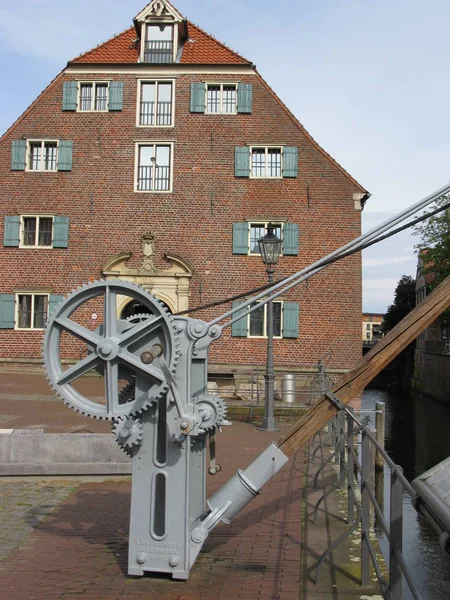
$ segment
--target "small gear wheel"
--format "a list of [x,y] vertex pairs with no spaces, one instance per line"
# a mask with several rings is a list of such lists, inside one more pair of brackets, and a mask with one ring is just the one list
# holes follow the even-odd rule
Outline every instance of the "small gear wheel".
[[132,456],[134,451],[143,441],[144,428],[142,423],[139,419],[131,417],[121,417],[114,420],[112,428],[117,443],[128,455]]
[[226,416],[227,414],[227,408],[223,399],[217,396],[209,396],[205,395],[197,398],[195,406],[195,412],[201,418],[200,428],[206,431],[213,429],[215,427],[227,424]]

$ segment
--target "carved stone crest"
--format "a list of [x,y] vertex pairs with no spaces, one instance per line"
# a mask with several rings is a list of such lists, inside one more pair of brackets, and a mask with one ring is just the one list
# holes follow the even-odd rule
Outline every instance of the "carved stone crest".
[[161,16],[163,12],[167,11],[166,10],[166,6],[161,0],[157,0],[153,5],[151,8],[151,12],[155,14],[157,16]]
[[142,269],[148,272],[156,272],[156,269],[154,265],[154,260],[155,248],[154,237],[151,232],[147,232],[142,235],[143,260]]

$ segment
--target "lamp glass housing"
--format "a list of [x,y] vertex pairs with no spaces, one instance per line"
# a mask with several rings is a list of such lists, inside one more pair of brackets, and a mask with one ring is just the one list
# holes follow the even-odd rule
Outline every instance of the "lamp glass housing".
[[260,253],[264,264],[269,265],[276,265],[279,257],[281,253],[282,244],[282,240],[277,237],[273,232],[274,228],[270,223],[267,227],[267,232],[258,242]]

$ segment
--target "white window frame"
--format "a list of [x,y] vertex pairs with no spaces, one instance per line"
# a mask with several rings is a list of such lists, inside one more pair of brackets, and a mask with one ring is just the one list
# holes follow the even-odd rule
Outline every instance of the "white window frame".
[[[278,180],[283,179],[283,169],[284,147],[283,145],[260,145],[257,144],[249,146],[249,178],[252,179],[262,180],[263,179]],[[259,150],[264,148],[265,152],[265,175],[261,176],[253,175],[252,168],[252,154],[253,150]],[[267,174],[268,161],[267,159],[269,150],[280,150],[280,176],[272,176]]]
[[[214,115],[222,114],[227,115],[231,115],[238,114],[237,106],[238,98],[238,90],[239,82],[226,82],[210,81],[205,83],[205,114]],[[236,97],[235,110],[232,112],[223,112],[223,86],[235,86]],[[210,112],[208,109],[208,88],[211,86],[220,86],[220,110],[217,112]]]
[[53,248],[52,241],[50,245],[40,245],[36,243],[33,245],[25,245],[24,242],[25,227],[24,226],[24,219],[29,218],[36,218],[36,223],[35,242],[37,242],[39,237],[39,222],[41,218],[46,219],[52,219],[52,233],[51,237],[53,241],[54,223],[54,215],[45,215],[27,214],[25,215],[20,215],[19,247],[26,249],[49,249]]
[[[248,221],[248,237],[247,248],[248,248],[247,252],[248,256],[255,256],[260,258],[261,254],[258,248],[258,252],[251,252],[251,229],[253,225],[263,227],[266,229],[269,224],[275,225],[276,226],[280,226],[281,230],[281,235],[283,239],[284,221],[277,219],[278,220],[260,221],[256,220]],[[283,255],[282,249],[279,256]]]
[[[136,121],[136,127],[141,128],[152,128],[150,129],[159,128],[157,129],[166,128],[174,128],[175,112],[175,79],[171,78],[157,78],[146,78],[138,80],[137,100]],[[154,83],[158,85],[162,83],[172,83],[171,114],[171,125],[144,125],[140,123],[140,111],[141,105],[142,85],[148,83]]]
[[[252,339],[267,339],[267,302],[264,306],[263,329],[263,335],[259,336],[250,334],[250,323],[251,313],[247,315],[247,338]],[[273,335],[274,339],[283,339],[283,332],[284,310],[284,300],[274,300],[273,304],[281,304],[280,321],[280,335]]]
[[[134,184],[134,190],[136,193],[155,194],[166,194],[173,193],[173,176],[174,154],[174,142],[170,141],[160,140],[156,141],[152,140],[153,141],[144,141],[136,142],[135,147],[135,161]],[[170,146],[170,171],[169,190],[140,190],[138,187],[139,165],[139,151],[140,147],[144,147],[147,146]]]
[[[77,96],[77,103],[76,112],[87,113],[109,113],[109,87],[110,81],[101,80],[95,81],[78,81]],[[84,85],[92,85],[93,91],[91,102],[91,109],[87,110],[82,110],[81,107],[82,100],[81,95],[81,87]],[[106,108],[98,111],[95,107],[96,101],[96,89],[97,85],[107,86],[106,103]]]
[[[48,315],[50,299],[50,294],[48,293],[22,291],[15,293],[15,314],[14,329],[20,331],[41,331],[45,329],[45,324],[48,319]],[[31,313],[32,325],[34,325],[34,305],[36,296],[43,297],[47,297],[47,314],[44,320],[44,327],[19,327],[20,318],[19,317],[19,296],[31,296]]]
[[147,41],[148,37],[148,27],[156,25],[172,26],[172,39],[173,45],[172,62],[175,63],[178,55],[178,51],[179,45],[178,40],[179,36],[179,32],[178,23],[172,18],[170,17],[166,19],[159,19],[157,22],[153,21],[147,22],[143,24],[141,36],[141,45],[140,62],[152,66],[160,64],[164,64],[168,65],[172,63],[152,63],[145,61],[145,45]]
[[[51,139],[27,139],[26,154],[25,171],[32,173],[56,173],[58,169],[59,140]],[[56,144],[56,148],[55,169],[46,169],[42,168],[38,169],[34,169],[30,168],[31,150],[31,145],[39,143],[41,144],[41,153],[40,164],[43,165],[44,163],[44,152],[45,144]]]

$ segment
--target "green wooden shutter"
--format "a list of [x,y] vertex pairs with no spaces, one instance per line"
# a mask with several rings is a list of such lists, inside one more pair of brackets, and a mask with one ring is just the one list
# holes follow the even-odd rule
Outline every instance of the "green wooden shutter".
[[195,113],[205,113],[205,105],[206,83],[192,83],[191,86],[190,111],[190,112]]
[[108,107],[109,111],[121,111],[123,107],[123,100],[124,82],[110,82],[109,87],[109,100]]
[[26,140],[12,140],[11,157],[11,170],[15,171],[19,170],[21,171],[25,170],[26,152]]
[[249,247],[248,246],[248,223],[233,223],[233,248],[232,250],[233,254],[246,255],[248,254]]
[[298,177],[298,147],[285,147],[283,153],[283,177],[294,178]]
[[20,216],[5,216],[4,229],[4,246],[14,247],[18,247],[20,239]]
[[77,105],[77,101],[78,83],[75,81],[67,81],[63,83],[63,90],[62,111],[76,111]]
[[235,177],[249,177],[250,171],[250,151],[249,147],[246,146],[242,147],[235,147]]
[[[247,323],[248,323],[247,311],[248,310],[244,309],[241,311],[244,316],[236,322],[232,324],[232,337],[247,337],[248,333],[248,327]],[[234,301],[232,304],[232,308],[234,309],[241,305],[245,301]],[[239,316],[240,312],[239,311],[232,317]]]
[[48,319],[50,318],[59,304],[64,299],[64,295],[57,295],[51,294],[49,298],[48,311]]
[[283,302],[283,338],[298,338],[299,334],[299,304],[295,302]]
[[287,255],[297,256],[299,252],[299,229],[298,224],[294,223],[285,223],[283,229],[283,255],[289,256]]
[[53,248],[68,248],[69,223],[69,218],[67,217],[55,216],[53,222],[53,237],[52,244]]
[[252,84],[240,83],[238,86],[237,113],[252,113]]
[[0,294],[0,329],[14,329],[15,307],[15,298],[14,294]]
[[58,171],[71,171],[72,169],[73,142],[66,140],[60,140],[58,147]]

